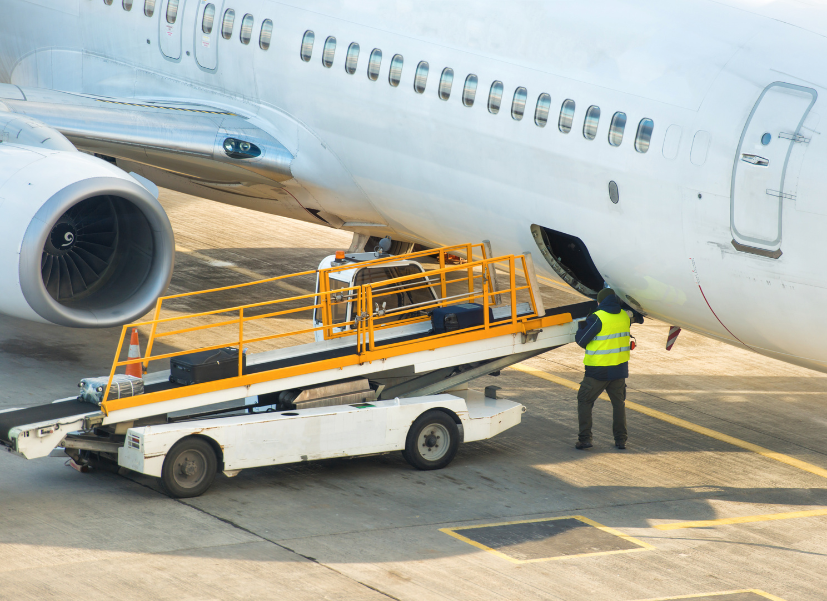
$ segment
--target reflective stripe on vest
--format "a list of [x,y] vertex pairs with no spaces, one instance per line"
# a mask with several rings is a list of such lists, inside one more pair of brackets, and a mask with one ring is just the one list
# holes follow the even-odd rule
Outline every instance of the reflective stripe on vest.
[[616,314],[611,314],[600,310],[594,313],[601,320],[602,328],[596,337],[587,345],[584,358],[584,364],[592,366],[615,366],[629,361],[630,355],[630,328],[631,322],[627,313],[622,310]]
[[593,338],[593,340],[598,341],[608,340],[622,337],[626,336],[630,336],[630,331],[622,332],[606,335],[599,335]]

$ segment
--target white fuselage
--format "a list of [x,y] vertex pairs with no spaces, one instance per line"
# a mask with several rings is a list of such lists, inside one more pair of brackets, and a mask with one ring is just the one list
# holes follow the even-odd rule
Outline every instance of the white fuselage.
[[[212,194],[167,174],[154,182],[223,201],[322,223],[308,209],[323,213],[335,227],[432,244],[490,240],[496,254],[533,251],[545,276],[558,277],[540,257],[530,228],[534,224],[581,238],[605,282],[647,315],[793,363],[827,371],[827,358],[818,311],[827,303],[825,258],[827,141],[819,133],[827,95],[827,9],[786,4],[633,1],[547,2],[275,2],[268,0],[216,0],[216,27],[208,37],[200,30],[205,0],[182,0],[175,25],[165,23],[166,0],[157,0],[153,18],[145,16],[143,0],[127,12],[117,0],[4,0],[4,18],[0,23],[0,82],[122,98],[189,100],[229,108],[247,116],[294,153],[293,179],[268,198]],[[635,134],[642,119],[651,119],[655,125],[647,153],[636,151]],[[609,144],[609,124],[618,111],[627,116],[621,145]],[[595,139],[584,137],[584,118],[592,105],[601,109]],[[570,133],[557,128],[562,105],[569,98],[576,106]],[[503,83],[502,106],[496,115],[487,109],[490,88],[495,80]],[[549,120],[543,128],[534,123],[539,95],[550,94]],[[469,73],[479,78],[473,107],[463,105],[463,85]],[[512,118],[512,100],[518,87],[528,90],[524,118]],[[420,60],[430,64],[425,92],[416,93],[413,82]],[[375,82],[366,75],[372,49],[382,49],[381,69]],[[454,69],[449,99],[438,96],[439,79],[445,67]],[[272,42],[266,51],[257,45],[263,20],[273,20]],[[393,55],[405,57],[398,87],[388,84]],[[352,41],[361,47],[355,72],[347,73],[344,59]],[[228,7],[236,12],[231,39],[221,38],[222,18]],[[310,61],[300,58],[303,35],[310,29],[316,34]],[[337,41],[332,67],[323,65],[323,48],[329,35]],[[253,14],[252,42],[240,42],[243,16]],[[617,184],[619,203],[610,201],[609,182]],[[743,155],[769,161],[768,167],[741,159]]]

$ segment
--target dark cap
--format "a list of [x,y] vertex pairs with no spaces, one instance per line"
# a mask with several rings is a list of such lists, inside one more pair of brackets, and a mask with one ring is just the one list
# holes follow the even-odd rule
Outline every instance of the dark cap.
[[608,296],[615,295],[615,291],[609,288],[601,289],[597,296],[597,300],[598,304],[602,303]]

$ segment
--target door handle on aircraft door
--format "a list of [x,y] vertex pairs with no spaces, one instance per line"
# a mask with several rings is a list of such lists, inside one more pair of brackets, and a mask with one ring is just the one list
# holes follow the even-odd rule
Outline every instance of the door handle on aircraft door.
[[785,193],[776,190],[766,189],[766,193],[767,195],[789,200],[795,200],[796,196],[791,194]]
[[769,164],[769,160],[760,156],[751,154],[741,154],[741,160],[748,163],[759,166],[763,167],[767,167]]
[[778,134],[779,138],[787,139],[792,141],[795,143],[801,143],[808,144],[811,140],[802,135],[784,132]]

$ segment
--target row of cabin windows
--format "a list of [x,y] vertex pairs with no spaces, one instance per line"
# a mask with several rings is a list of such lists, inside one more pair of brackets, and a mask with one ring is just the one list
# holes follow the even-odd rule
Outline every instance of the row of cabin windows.
[[[252,39],[255,21],[254,15],[248,13],[243,17],[239,33],[239,39],[243,45],[249,45]],[[204,9],[201,26],[203,34],[210,35],[214,30],[216,9],[214,4],[208,3]],[[227,40],[232,39],[235,22],[235,9],[226,9],[221,22],[221,36]],[[259,47],[263,50],[268,50],[272,41],[273,23],[271,19],[265,19],[262,23],[259,32]]]
[[[644,118],[639,122],[634,143],[635,149],[642,154],[648,151],[654,126],[652,119]],[[626,113],[618,112],[613,115],[609,128],[608,139],[609,144],[616,147],[621,145],[626,125]],[[596,137],[601,114],[599,106],[590,106],[586,112],[583,127],[583,137],[591,141]],[[572,130],[575,111],[575,102],[569,98],[562,103],[558,121],[558,130],[566,135]],[[519,122],[525,116],[528,94],[525,87],[517,87],[511,100],[511,117]],[[534,122],[539,127],[545,127],[548,121],[551,105],[551,96],[543,92],[537,99],[534,114]],[[489,90],[487,108],[492,115],[500,112],[505,87],[501,81],[494,81]],[[462,90],[462,104],[468,108],[474,105],[478,84],[478,75],[470,74],[466,77]],[[454,77],[454,70],[446,66],[441,73],[437,90],[438,97],[446,101],[450,98]],[[413,88],[417,94],[425,93],[429,71],[429,63],[421,60],[417,65],[414,77]],[[395,88],[400,84],[404,61],[402,55],[397,54],[392,57],[388,77],[389,84]],[[368,79],[374,81],[378,80],[383,52],[377,48],[371,51],[366,71]],[[348,47],[345,60],[345,71],[349,74],[356,73],[360,50],[359,43],[353,42]],[[330,69],[333,65],[337,42],[336,37],[330,36],[325,39],[322,55],[322,65]],[[306,62],[311,61],[315,39],[314,31],[309,30],[304,33],[300,50],[300,58]]]
[[[203,33],[208,35],[212,33],[215,24],[216,6],[211,3],[206,5],[203,13],[201,27]],[[262,22],[259,35],[259,46],[264,50],[268,50],[272,41],[273,25],[272,20],[267,19]],[[246,14],[242,20],[239,37],[243,44],[248,45],[252,38],[255,18],[250,14]],[[221,25],[221,34],[223,38],[228,40],[232,38],[235,20],[235,10],[227,9],[224,14]],[[180,0],[169,0],[164,17],[169,24],[175,24],[177,20],[180,6]],[[144,14],[148,17],[154,16],[156,5],[156,0],[144,0]],[[131,11],[133,4],[133,0],[122,0],[122,6],[125,11]],[[103,0],[105,5],[112,5],[114,0]]]
[[[641,153],[648,151],[654,126],[652,119],[644,118],[639,122],[635,138],[634,149]],[[616,147],[621,145],[626,125],[626,113],[616,112],[613,116],[609,127],[608,140],[609,144]],[[562,103],[558,120],[558,131],[568,134],[574,125],[575,101],[568,99]],[[596,138],[600,117],[600,108],[593,105],[587,109],[582,132],[585,139],[592,140]],[[534,114],[534,122],[539,127],[545,127],[548,121],[552,99],[549,94],[543,93],[538,96]],[[527,100],[527,91],[525,87],[517,87],[512,98],[511,117],[518,121],[524,117]],[[504,89],[502,81],[494,81],[489,90],[487,108],[492,115],[500,112]],[[468,108],[474,105],[479,77],[470,73],[465,80],[462,92],[462,104]],[[454,76],[453,69],[446,67],[441,74],[437,91],[439,98],[446,101],[450,98]],[[426,88],[429,71],[429,63],[421,60],[417,65],[413,86],[416,93],[423,94]],[[367,69],[367,76],[372,82],[378,79],[383,53],[377,48],[370,53]],[[404,58],[397,54],[392,57],[388,76],[390,85],[396,87],[400,84]],[[348,74],[355,74],[361,46],[354,41],[348,47],[344,68]],[[203,34],[212,34],[215,23],[216,7],[210,2],[204,9],[201,26]],[[337,42],[335,37],[329,36],[325,41],[322,56],[322,65],[330,69],[333,65]],[[248,45],[252,39],[254,24],[254,15],[246,14],[242,20],[239,37],[242,44]],[[262,22],[259,34],[259,45],[264,51],[270,48],[273,30],[272,20],[267,19]],[[303,36],[300,53],[301,58],[306,62],[311,61],[315,37],[314,31],[308,30]],[[228,40],[232,38],[235,21],[235,11],[227,8],[222,19],[221,36]],[[181,0],[169,0],[165,17],[168,24],[175,24]],[[144,0],[144,14],[149,17],[154,15],[156,0]],[[123,10],[132,10],[133,0],[122,0]],[[114,0],[103,0],[105,4],[111,5]]]

